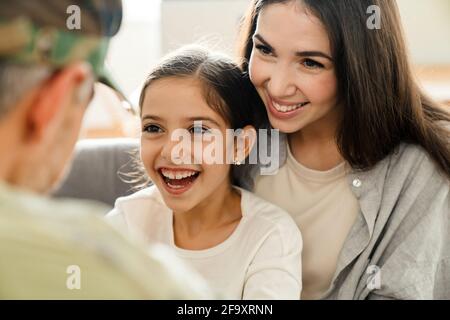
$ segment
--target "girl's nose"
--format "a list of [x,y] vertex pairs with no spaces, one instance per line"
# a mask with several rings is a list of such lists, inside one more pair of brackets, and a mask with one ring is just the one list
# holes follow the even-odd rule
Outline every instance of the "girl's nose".
[[179,142],[173,141],[170,140],[172,139],[167,139],[163,145],[161,149],[161,154],[160,152],[161,157],[168,161],[168,162],[173,163],[172,150],[176,147]]
[[163,145],[161,149],[161,154],[160,152],[161,157],[174,164],[188,164],[191,160],[191,146],[190,139],[183,138],[181,139],[177,139],[173,137],[169,137]]

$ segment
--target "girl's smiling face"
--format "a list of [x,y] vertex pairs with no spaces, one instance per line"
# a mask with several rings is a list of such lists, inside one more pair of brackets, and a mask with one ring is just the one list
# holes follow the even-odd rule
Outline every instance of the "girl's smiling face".
[[310,13],[298,1],[290,1],[286,3],[271,4],[263,8],[259,14],[256,31],[253,36],[253,48],[249,64],[249,69],[251,80],[265,104],[269,119],[273,127],[285,133],[293,133],[310,126],[323,127],[337,124],[337,82],[328,35],[322,23]]
[[[170,77],[154,81],[147,87],[141,111],[142,128],[141,141],[141,159],[149,177],[160,191],[167,206],[177,212],[186,212],[203,203],[222,190],[226,191],[231,185],[229,178],[230,166],[223,158],[222,164],[207,164],[203,158],[203,151],[214,139],[206,139],[212,129],[226,137],[226,130],[229,126],[222,117],[207,104],[204,98],[200,82],[192,77]],[[171,140],[172,133],[180,129],[186,129],[190,136],[191,148],[183,147],[180,153],[185,164],[177,165],[179,159],[172,159],[173,148],[179,148],[180,142]],[[193,144],[195,140],[203,143],[201,152],[196,152]],[[223,142],[223,156],[227,154],[227,145]],[[202,121],[202,126],[195,126],[195,122]],[[198,158],[199,153],[202,158]]]

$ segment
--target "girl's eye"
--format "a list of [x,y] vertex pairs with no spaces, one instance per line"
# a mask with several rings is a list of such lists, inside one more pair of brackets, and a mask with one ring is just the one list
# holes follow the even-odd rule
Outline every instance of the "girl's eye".
[[255,47],[261,54],[266,55],[270,55],[272,52],[270,48],[264,45],[260,44],[256,44]]
[[196,135],[202,135],[206,133],[210,132],[210,129],[202,126],[194,126],[189,129],[189,131],[190,133]]
[[143,128],[144,133],[145,132],[150,133],[161,133],[162,131],[162,130],[159,126],[155,125],[148,125]]
[[321,64],[315,61],[310,59],[307,59],[303,61],[302,65],[309,69],[315,69],[321,68],[325,67]]

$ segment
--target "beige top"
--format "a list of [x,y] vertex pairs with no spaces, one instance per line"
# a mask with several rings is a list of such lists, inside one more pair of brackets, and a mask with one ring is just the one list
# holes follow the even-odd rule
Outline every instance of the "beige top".
[[303,284],[302,299],[317,299],[323,296],[330,287],[337,265],[338,257],[348,234],[354,223],[359,210],[359,203],[349,187],[347,180],[347,175],[350,171],[350,167],[344,162],[329,171],[317,171],[309,169],[297,162],[288,147],[287,161],[279,170],[276,175],[259,176],[256,180],[255,187],[255,193],[262,198],[279,206],[291,214],[301,231],[304,245],[302,257],[303,273]]

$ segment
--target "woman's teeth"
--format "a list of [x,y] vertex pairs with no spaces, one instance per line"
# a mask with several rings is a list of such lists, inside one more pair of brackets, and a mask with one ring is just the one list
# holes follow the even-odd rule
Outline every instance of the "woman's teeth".
[[282,112],[290,112],[300,108],[304,106],[310,102],[306,102],[293,105],[288,106],[284,105],[281,105],[273,101],[272,100],[273,105],[277,111]]

